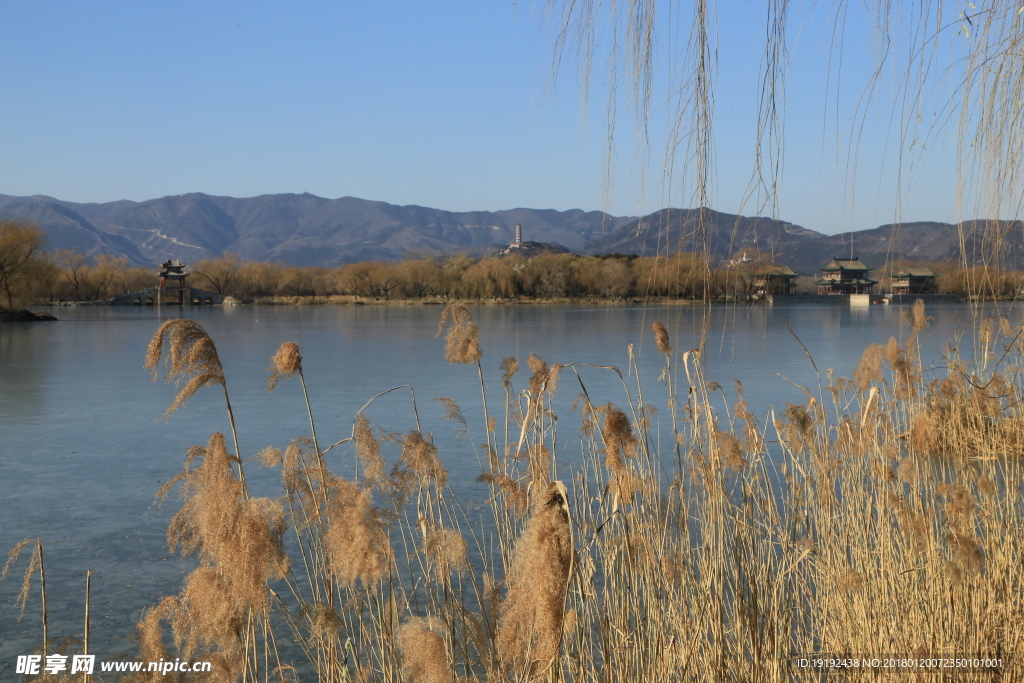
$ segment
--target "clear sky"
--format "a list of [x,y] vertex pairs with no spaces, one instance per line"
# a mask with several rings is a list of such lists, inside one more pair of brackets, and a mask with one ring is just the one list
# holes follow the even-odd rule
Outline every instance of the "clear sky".
[[[43,194],[77,202],[140,200],[194,191],[239,197],[282,192],[307,192],[326,197],[349,196],[458,211],[514,208],[601,209],[625,216],[690,202],[677,181],[663,186],[664,126],[669,114],[664,87],[655,88],[649,161],[637,156],[631,122],[620,120],[610,193],[605,191],[605,84],[598,70],[591,106],[582,108],[571,64],[555,84],[550,77],[550,34],[529,1],[496,0],[275,2],[186,0],[4,3],[0,63],[1,194]],[[785,167],[780,193],[780,218],[826,233],[868,228],[895,220],[954,220],[954,152],[943,131],[928,139],[928,154],[904,166],[902,203],[896,203],[896,162],[886,93],[865,121],[855,186],[848,183],[843,151],[837,155],[835,129],[846,130],[871,67],[866,20],[857,14],[849,19],[838,111],[826,112],[829,52],[825,14],[796,10],[790,25],[792,69],[787,82]],[[718,80],[715,107],[716,182],[713,191],[714,209],[757,214],[756,202],[741,203],[752,169],[758,73],[763,43],[763,2],[722,0],[717,5]],[[667,81],[667,68],[657,69],[656,81]]]

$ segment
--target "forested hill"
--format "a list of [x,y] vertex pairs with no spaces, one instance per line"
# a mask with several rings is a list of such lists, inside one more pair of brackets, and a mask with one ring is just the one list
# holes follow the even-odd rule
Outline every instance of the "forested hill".
[[[172,257],[191,263],[229,253],[254,261],[274,261],[297,265],[333,266],[368,260],[397,260],[408,256],[463,252],[479,255],[495,252],[513,241],[515,224],[522,224],[524,241],[561,245],[582,254],[630,253],[644,256],[694,250],[707,243],[715,262],[746,255],[786,265],[803,274],[814,274],[831,257],[855,255],[877,269],[896,259],[955,264],[959,259],[958,227],[949,223],[917,222],[831,236],[784,221],[705,210],[706,236],[698,234],[697,209],[666,209],[641,218],[612,216],[598,211],[517,209],[499,211],[453,212],[417,206],[402,206],[350,197],[327,199],[308,194],[280,194],[243,198],[220,197],[194,193],[139,202],[73,203],[45,196],[19,197],[0,194],[0,218],[28,219],[45,228],[49,249],[73,249],[86,255],[109,254],[126,257],[133,265],[150,266]],[[1024,269],[1024,232],[1020,223],[971,221],[965,225],[968,264],[986,263],[980,244],[999,244],[1000,259],[992,265]]]
[[244,198],[220,197],[194,193],[139,202],[123,201],[94,204],[73,203],[45,196],[19,197],[0,194],[0,217],[29,219],[46,230],[49,249],[71,248],[88,255],[104,253],[127,257],[132,263],[150,266],[171,257],[191,262],[232,252],[247,260],[286,262],[295,265],[337,265],[368,260],[397,260],[409,254],[449,253],[467,251],[483,255],[513,242],[516,224],[522,224],[524,240],[557,243],[574,250],[605,233],[613,231],[635,218],[615,217],[598,211],[517,209],[499,211],[453,212],[417,206],[402,206],[350,197],[327,199],[308,194],[281,194]]

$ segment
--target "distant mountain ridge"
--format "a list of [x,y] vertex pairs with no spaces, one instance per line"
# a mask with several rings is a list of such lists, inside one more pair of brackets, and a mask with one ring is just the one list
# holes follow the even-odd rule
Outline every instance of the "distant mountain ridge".
[[[721,262],[746,253],[767,255],[803,274],[815,274],[830,257],[856,255],[876,269],[896,259],[957,263],[961,254],[957,226],[934,222],[913,222],[830,236],[780,219],[740,216],[704,209],[705,235],[697,235],[699,209],[664,209],[643,217],[618,217],[598,211],[518,209],[495,211],[453,212],[412,205],[403,206],[351,197],[328,199],[308,194],[279,194],[237,198],[191,193],[139,202],[75,203],[44,196],[21,197],[0,194],[0,217],[31,220],[46,230],[50,249],[72,248],[88,255],[111,254],[148,267],[172,257],[189,262],[234,253],[245,259],[304,265],[333,266],[368,260],[396,260],[411,254],[427,255],[465,251],[478,255],[496,252],[512,243],[516,224],[521,224],[525,241],[560,245],[580,254],[633,253],[645,256],[693,250],[706,243],[714,260]],[[970,221],[964,224],[968,264],[986,263],[982,242],[1000,243],[1000,265],[1024,269],[1024,231],[1020,222]]]
[[512,243],[516,224],[521,224],[527,240],[542,242],[555,242],[575,251],[588,241],[615,230],[635,218],[612,216],[603,212],[576,210],[563,211],[520,208],[502,211],[452,212],[417,206],[402,206],[350,197],[327,199],[308,194],[282,194],[243,198],[221,197],[193,193],[139,202],[121,201],[98,204],[74,203],[44,196],[22,197],[0,195],[0,217],[30,219],[45,229],[51,249],[74,248],[88,255],[107,253],[123,256],[140,265],[151,265],[173,257],[189,262],[233,252],[244,259],[330,266],[373,259],[396,260],[410,253],[489,252]]
[[[933,222],[913,222],[883,225],[872,229],[828,235],[784,221],[761,217],[738,216],[708,209],[704,210],[704,235],[697,234],[699,209],[665,209],[627,223],[620,228],[583,245],[580,253],[597,254],[613,252],[646,255],[696,250],[699,245],[707,245],[713,260],[722,261],[747,253],[751,255],[759,253],[775,263],[788,266],[801,274],[815,275],[830,258],[856,255],[866,264],[878,270],[894,260],[927,261],[954,265],[960,262],[960,236],[956,224]],[[973,220],[964,222],[964,250],[968,266],[985,264],[1024,269],[1024,224],[1020,221],[996,221]],[[983,247],[998,244],[997,250]],[[991,255],[998,251],[998,259]]]

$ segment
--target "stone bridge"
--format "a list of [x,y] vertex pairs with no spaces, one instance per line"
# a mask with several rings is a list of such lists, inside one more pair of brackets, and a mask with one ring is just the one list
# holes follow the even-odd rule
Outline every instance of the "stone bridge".
[[154,287],[113,297],[108,303],[112,305],[206,305],[234,303],[234,299],[211,291],[188,287],[180,288]]

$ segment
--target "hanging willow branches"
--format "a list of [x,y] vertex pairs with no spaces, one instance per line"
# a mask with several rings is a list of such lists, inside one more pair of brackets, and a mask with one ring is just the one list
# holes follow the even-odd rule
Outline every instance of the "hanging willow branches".
[[[872,0],[862,5],[835,0],[831,3],[778,0],[742,5],[701,0],[683,3],[672,0],[546,0],[545,15],[553,27],[553,67],[558,74],[572,64],[577,70],[583,98],[589,98],[598,66],[605,65],[608,181],[621,102],[627,103],[635,120],[638,148],[645,152],[653,132],[652,98],[667,92],[670,112],[658,133],[666,136],[662,193],[703,212],[715,203],[716,167],[714,119],[719,32],[729,32],[741,13],[759,12],[764,25],[757,91],[750,104],[757,123],[749,183],[736,213],[751,212],[777,219],[785,142],[783,135],[787,77],[790,70],[790,17],[825,12],[829,18],[819,58],[828,59],[828,83],[821,96],[823,129],[835,140],[836,166],[845,179],[843,210],[852,211],[865,131],[888,121],[890,132],[883,153],[896,167],[890,260],[905,255],[899,229],[905,190],[917,181],[931,146],[951,146],[955,149],[957,194],[955,210],[960,219],[960,257],[962,265],[1007,266],[1009,240],[1024,206],[1024,121],[1024,12],[1018,0],[982,0],[976,3],[928,0],[912,3]],[[857,31],[869,24],[872,67],[856,98],[847,103],[850,53],[864,47]],[[659,251],[709,251],[711,242],[707,221],[701,217],[690,230],[658,245]],[[973,285],[983,292],[984,281]]]

